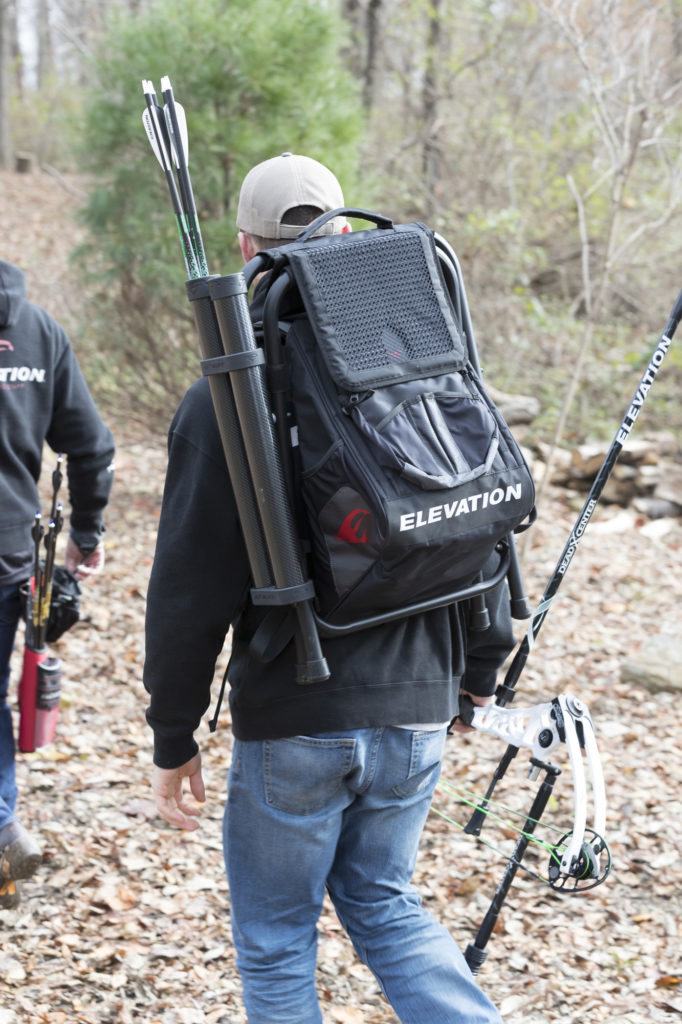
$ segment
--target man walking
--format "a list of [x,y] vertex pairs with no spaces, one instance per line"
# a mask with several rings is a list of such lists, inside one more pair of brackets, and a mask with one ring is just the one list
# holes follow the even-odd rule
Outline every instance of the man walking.
[[[168,467],[155,559],[148,592],[145,685],[151,698],[146,717],[154,732],[153,788],[159,813],[175,827],[195,830],[199,811],[186,797],[186,786],[199,803],[205,796],[200,753],[193,735],[209,703],[215,661],[232,626],[232,653],[228,672],[234,745],[224,825],[224,852],[230,891],[232,929],[249,1024],[320,1024],[322,1019],[315,989],[316,927],[326,890],[360,958],[368,965],[403,1024],[501,1024],[498,1012],[476,984],[451,935],[424,909],[411,881],[421,834],[438,777],[447,726],[457,715],[462,691],[480,705],[492,701],[496,672],[514,643],[504,587],[487,596],[492,625],[484,632],[468,631],[466,606],[446,608],[323,642],[331,678],[304,688],[296,683],[294,644],[265,665],[249,647],[265,611],[251,603],[248,562],[206,378],[191,386],[170,426]],[[318,215],[344,206],[343,193],[334,175],[316,160],[286,153],[253,167],[242,185],[236,221],[243,258],[292,239]],[[266,282],[255,287],[251,314],[258,321]],[[348,231],[344,217],[337,217],[328,230]]]
[[39,505],[38,488],[44,443],[65,456],[71,508],[70,530],[65,553],[65,566],[82,580],[102,570],[104,560],[102,512],[106,506],[113,480],[114,443],[111,433],[99,416],[65,332],[45,311],[27,300],[24,275],[19,268],[0,259],[0,535],[0,909],[15,907],[21,898],[16,883],[33,875],[42,859],[38,842],[22,825],[16,813],[17,796],[14,735],[9,701],[10,659],[20,615],[20,585],[30,577],[34,556],[31,528]]

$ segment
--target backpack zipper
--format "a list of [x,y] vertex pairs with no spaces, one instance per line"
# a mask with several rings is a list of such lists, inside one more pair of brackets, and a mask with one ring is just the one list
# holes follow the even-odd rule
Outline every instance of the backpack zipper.
[[374,390],[368,390],[361,393],[349,393],[346,402],[341,404],[341,407],[344,414],[352,417],[353,409],[374,395]]

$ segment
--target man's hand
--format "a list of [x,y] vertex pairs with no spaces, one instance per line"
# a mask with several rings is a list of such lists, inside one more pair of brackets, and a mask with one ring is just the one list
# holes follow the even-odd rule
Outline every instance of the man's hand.
[[[468,697],[476,706],[488,706],[494,702],[495,698],[494,694],[484,697],[479,696],[472,694],[462,689],[459,694],[460,698],[464,696]],[[466,725],[457,718],[456,718],[451,726],[453,732],[464,733],[473,731],[474,727]]]
[[105,556],[103,543],[100,541],[94,550],[84,557],[82,553],[70,535],[67,540],[64,563],[67,570],[76,576],[79,581],[85,580],[101,572],[104,566]]
[[164,769],[153,766],[152,787],[157,809],[163,818],[172,825],[184,830],[193,831],[199,827],[199,823],[196,819],[200,814],[200,809],[187,803],[183,791],[183,779],[189,779],[189,787],[194,799],[201,803],[205,802],[205,791],[201,768],[201,757],[198,752],[192,759],[180,767],[172,769]]

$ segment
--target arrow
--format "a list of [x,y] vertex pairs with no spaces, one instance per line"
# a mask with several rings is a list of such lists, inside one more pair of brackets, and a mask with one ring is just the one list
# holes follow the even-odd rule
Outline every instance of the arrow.
[[180,199],[173,175],[168,143],[166,139],[166,125],[162,128],[156,96],[153,85],[150,81],[144,80],[142,82],[147,108],[142,115],[143,124],[152,149],[164,172],[169,190],[184,257],[188,277],[193,279],[200,276],[197,265],[196,259]]
[[178,170],[178,174],[188,226],[201,276],[208,276],[208,269],[188,167],[188,137],[185,112],[183,107],[175,101],[169,77],[165,75],[161,81],[166,126],[170,140],[171,148]]

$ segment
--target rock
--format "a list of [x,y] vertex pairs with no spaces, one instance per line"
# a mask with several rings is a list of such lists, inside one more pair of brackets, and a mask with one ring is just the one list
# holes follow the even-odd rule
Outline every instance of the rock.
[[658,499],[644,495],[634,499],[632,503],[634,509],[651,519],[661,519],[671,517],[675,517],[680,515],[680,507],[674,503],[662,499]]
[[604,502],[627,506],[637,494],[637,483],[638,471],[634,466],[622,465],[617,463],[613,469],[603,488],[602,495]]
[[501,391],[486,382],[486,389],[510,427],[531,423],[540,413],[540,401],[533,396],[521,395],[512,395]]
[[636,473],[637,489],[639,494],[651,494],[660,480],[666,464],[662,462],[651,465],[647,464],[636,467]]
[[654,498],[674,503],[682,510],[682,465],[678,463],[667,463],[664,467],[653,493]]
[[551,456],[551,463],[550,482],[558,486],[565,486],[571,481],[570,465],[571,461],[571,452],[567,449],[560,447],[552,449],[551,445],[538,441],[535,445],[538,456],[533,470],[536,481],[543,478],[547,461]]
[[652,637],[639,653],[625,660],[621,666],[621,681],[642,686],[651,692],[669,691],[673,692],[682,691],[682,640],[669,635],[659,634]]
[[21,151],[15,154],[15,172],[22,174],[30,174],[34,167],[34,156],[30,153]]
[[[668,434],[662,433],[641,439],[630,440],[620,453],[604,486],[601,497],[604,502],[628,507],[637,500],[640,513],[654,517],[682,515],[682,462],[672,460],[669,456],[677,454],[678,449],[670,450],[675,441]],[[552,468],[550,480],[553,484],[588,492],[603,464],[611,445],[606,442],[587,442],[569,451],[559,448],[551,452]],[[546,462],[550,448],[537,442],[536,448],[542,460]]]
[[659,541],[666,537],[670,533],[679,531],[679,524],[678,513],[676,512],[670,515],[658,518],[650,516],[649,521],[643,524],[639,529],[639,534],[652,540]]
[[[603,462],[610,447],[610,442],[588,442],[578,446],[571,452],[571,469],[575,477],[579,479],[593,479],[601,467]],[[631,439],[619,454],[617,466],[653,466],[659,463],[659,455],[652,441],[635,440]]]
[[660,456],[665,457],[673,458],[678,454],[680,446],[678,437],[671,431],[662,431],[655,433],[644,433],[641,438],[642,442],[651,445]]

